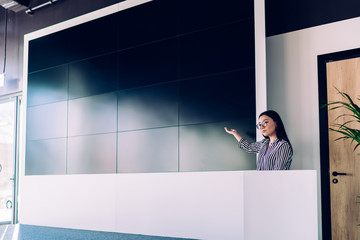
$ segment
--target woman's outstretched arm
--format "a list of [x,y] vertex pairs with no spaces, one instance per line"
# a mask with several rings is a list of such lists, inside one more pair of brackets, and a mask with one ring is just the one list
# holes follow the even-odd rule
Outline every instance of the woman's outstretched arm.
[[237,131],[236,129],[230,129],[230,130],[226,127],[224,127],[225,131],[229,134],[230,134],[234,136],[238,142],[243,138]]
[[263,145],[263,143],[262,141],[258,142],[250,143],[245,139],[234,129],[230,129],[230,130],[226,127],[224,127],[225,131],[229,134],[230,134],[234,136],[238,142],[238,146],[242,149],[249,153],[258,153]]

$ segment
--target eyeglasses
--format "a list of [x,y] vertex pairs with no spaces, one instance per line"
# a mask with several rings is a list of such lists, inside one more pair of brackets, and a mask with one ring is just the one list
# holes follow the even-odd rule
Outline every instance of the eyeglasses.
[[259,129],[263,128],[261,127],[265,128],[269,122],[268,120],[265,120],[261,123],[256,124],[256,128]]

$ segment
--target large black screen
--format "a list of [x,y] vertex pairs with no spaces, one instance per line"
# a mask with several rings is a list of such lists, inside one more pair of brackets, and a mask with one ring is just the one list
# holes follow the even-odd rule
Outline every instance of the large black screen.
[[249,140],[255,140],[255,70],[254,5],[253,0],[240,1],[236,0],[217,1],[213,0],[156,0],[29,41],[27,105],[26,175],[67,174],[86,174],[197,171],[242,170],[255,169],[255,155],[247,154],[238,149],[235,139],[224,131],[223,127],[237,128],[240,133]]

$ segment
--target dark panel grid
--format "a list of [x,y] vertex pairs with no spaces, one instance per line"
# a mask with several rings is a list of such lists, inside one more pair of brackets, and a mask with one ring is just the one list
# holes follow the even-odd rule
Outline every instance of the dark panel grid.
[[179,21],[179,32],[184,33],[199,30],[205,28],[228,23],[240,20],[249,18],[253,18],[254,12],[254,0],[225,0],[221,1],[197,0],[196,1],[190,0],[177,0],[178,7]]
[[31,106],[49,103],[61,101],[66,101],[68,97],[68,68],[66,64],[62,66],[34,73],[28,75],[27,98],[27,106]]
[[177,126],[178,124],[178,85],[176,84],[169,84],[124,91],[119,92],[118,99],[118,131],[152,128],[158,127]]
[[25,175],[45,175],[66,174],[66,138],[61,138],[57,139],[34,141],[27,141],[26,155],[25,160]]
[[68,31],[67,36],[70,42],[68,51],[72,61],[74,61],[86,58],[97,56],[106,53],[112,52],[116,50],[116,44],[117,34],[116,27],[117,21],[116,15],[112,14],[104,17],[99,18],[83,24],[73,27],[67,30]]
[[87,136],[75,137],[70,137],[68,140],[68,155],[67,174],[95,174],[116,173],[116,132],[111,134],[104,134]]
[[189,124],[195,124],[200,123],[225,121],[233,119],[244,118],[255,116],[255,69],[249,69],[247,70],[239,71],[184,81],[180,82],[180,125]]
[[45,139],[52,138],[67,137],[67,101],[54,103],[27,108],[27,129],[26,127],[27,140]]
[[177,53],[177,42],[175,38],[171,40],[166,40],[119,52],[118,57],[119,83],[119,89],[125,89],[149,85],[157,83],[166,82],[176,79],[178,70]]
[[184,78],[205,75],[220,72],[229,71],[246,67],[254,67],[255,63],[254,27],[253,20],[249,20],[210,29],[205,31],[201,31],[179,37],[180,78]]
[[116,93],[108,93],[110,94],[105,94],[88,97],[69,101],[68,136],[74,136],[105,133],[116,132],[117,128],[117,98]]
[[117,34],[116,27],[116,16],[110,15],[70,28],[33,40],[29,41],[29,72],[47,68],[99,55],[115,51]]
[[68,49],[70,43],[67,35],[67,31],[66,30],[58,32],[48,35],[29,41],[28,71],[29,73],[40,70],[60,65],[69,62],[71,58],[67,49]]
[[117,69],[116,71],[117,63],[117,59],[116,54],[111,54],[107,55],[89,59],[80,62],[74,63],[69,65],[69,95],[70,99],[84,97],[110,92],[117,91]]
[[[184,0],[157,0],[30,41],[29,46],[29,70],[26,163],[26,174],[69,174],[195,171],[218,170],[242,170],[255,168],[255,155],[243,155],[236,145],[236,141],[222,130],[225,124],[239,129],[240,133],[250,139],[255,136],[252,117],[255,113],[254,39],[253,2],[228,0],[221,3],[203,0],[196,1]],[[66,158],[69,164],[66,171]]]
[[224,130],[224,126],[237,129],[241,135],[251,141],[254,141],[255,129],[255,119],[242,119],[238,121],[234,121],[217,123],[193,125],[180,127],[180,138],[179,153],[180,171],[204,171],[249,170],[254,170],[256,167],[256,154],[249,154],[238,148],[236,139],[231,135],[227,134]]
[[118,31],[118,49],[120,50],[146,43],[167,38],[177,36],[177,21],[176,17],[177,7],[177,2],[173,0],[157,0],[117,13],[118,17],[116,26]]
[[163,172],[171,172],[178,171],[178,127],[172,127],[170,128],[165,128],[124,132],[118,133],[118,173],[128,173]]

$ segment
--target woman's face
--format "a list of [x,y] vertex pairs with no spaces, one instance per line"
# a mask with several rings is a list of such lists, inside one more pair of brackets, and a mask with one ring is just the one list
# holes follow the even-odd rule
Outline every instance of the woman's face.
[[264,115],[263,115],[261,116],[260,116],[258,120],[259,120],[258,125],[261,132],[265,137],[276,136],[276,122],[274,122],[272,118],[268,116]]

